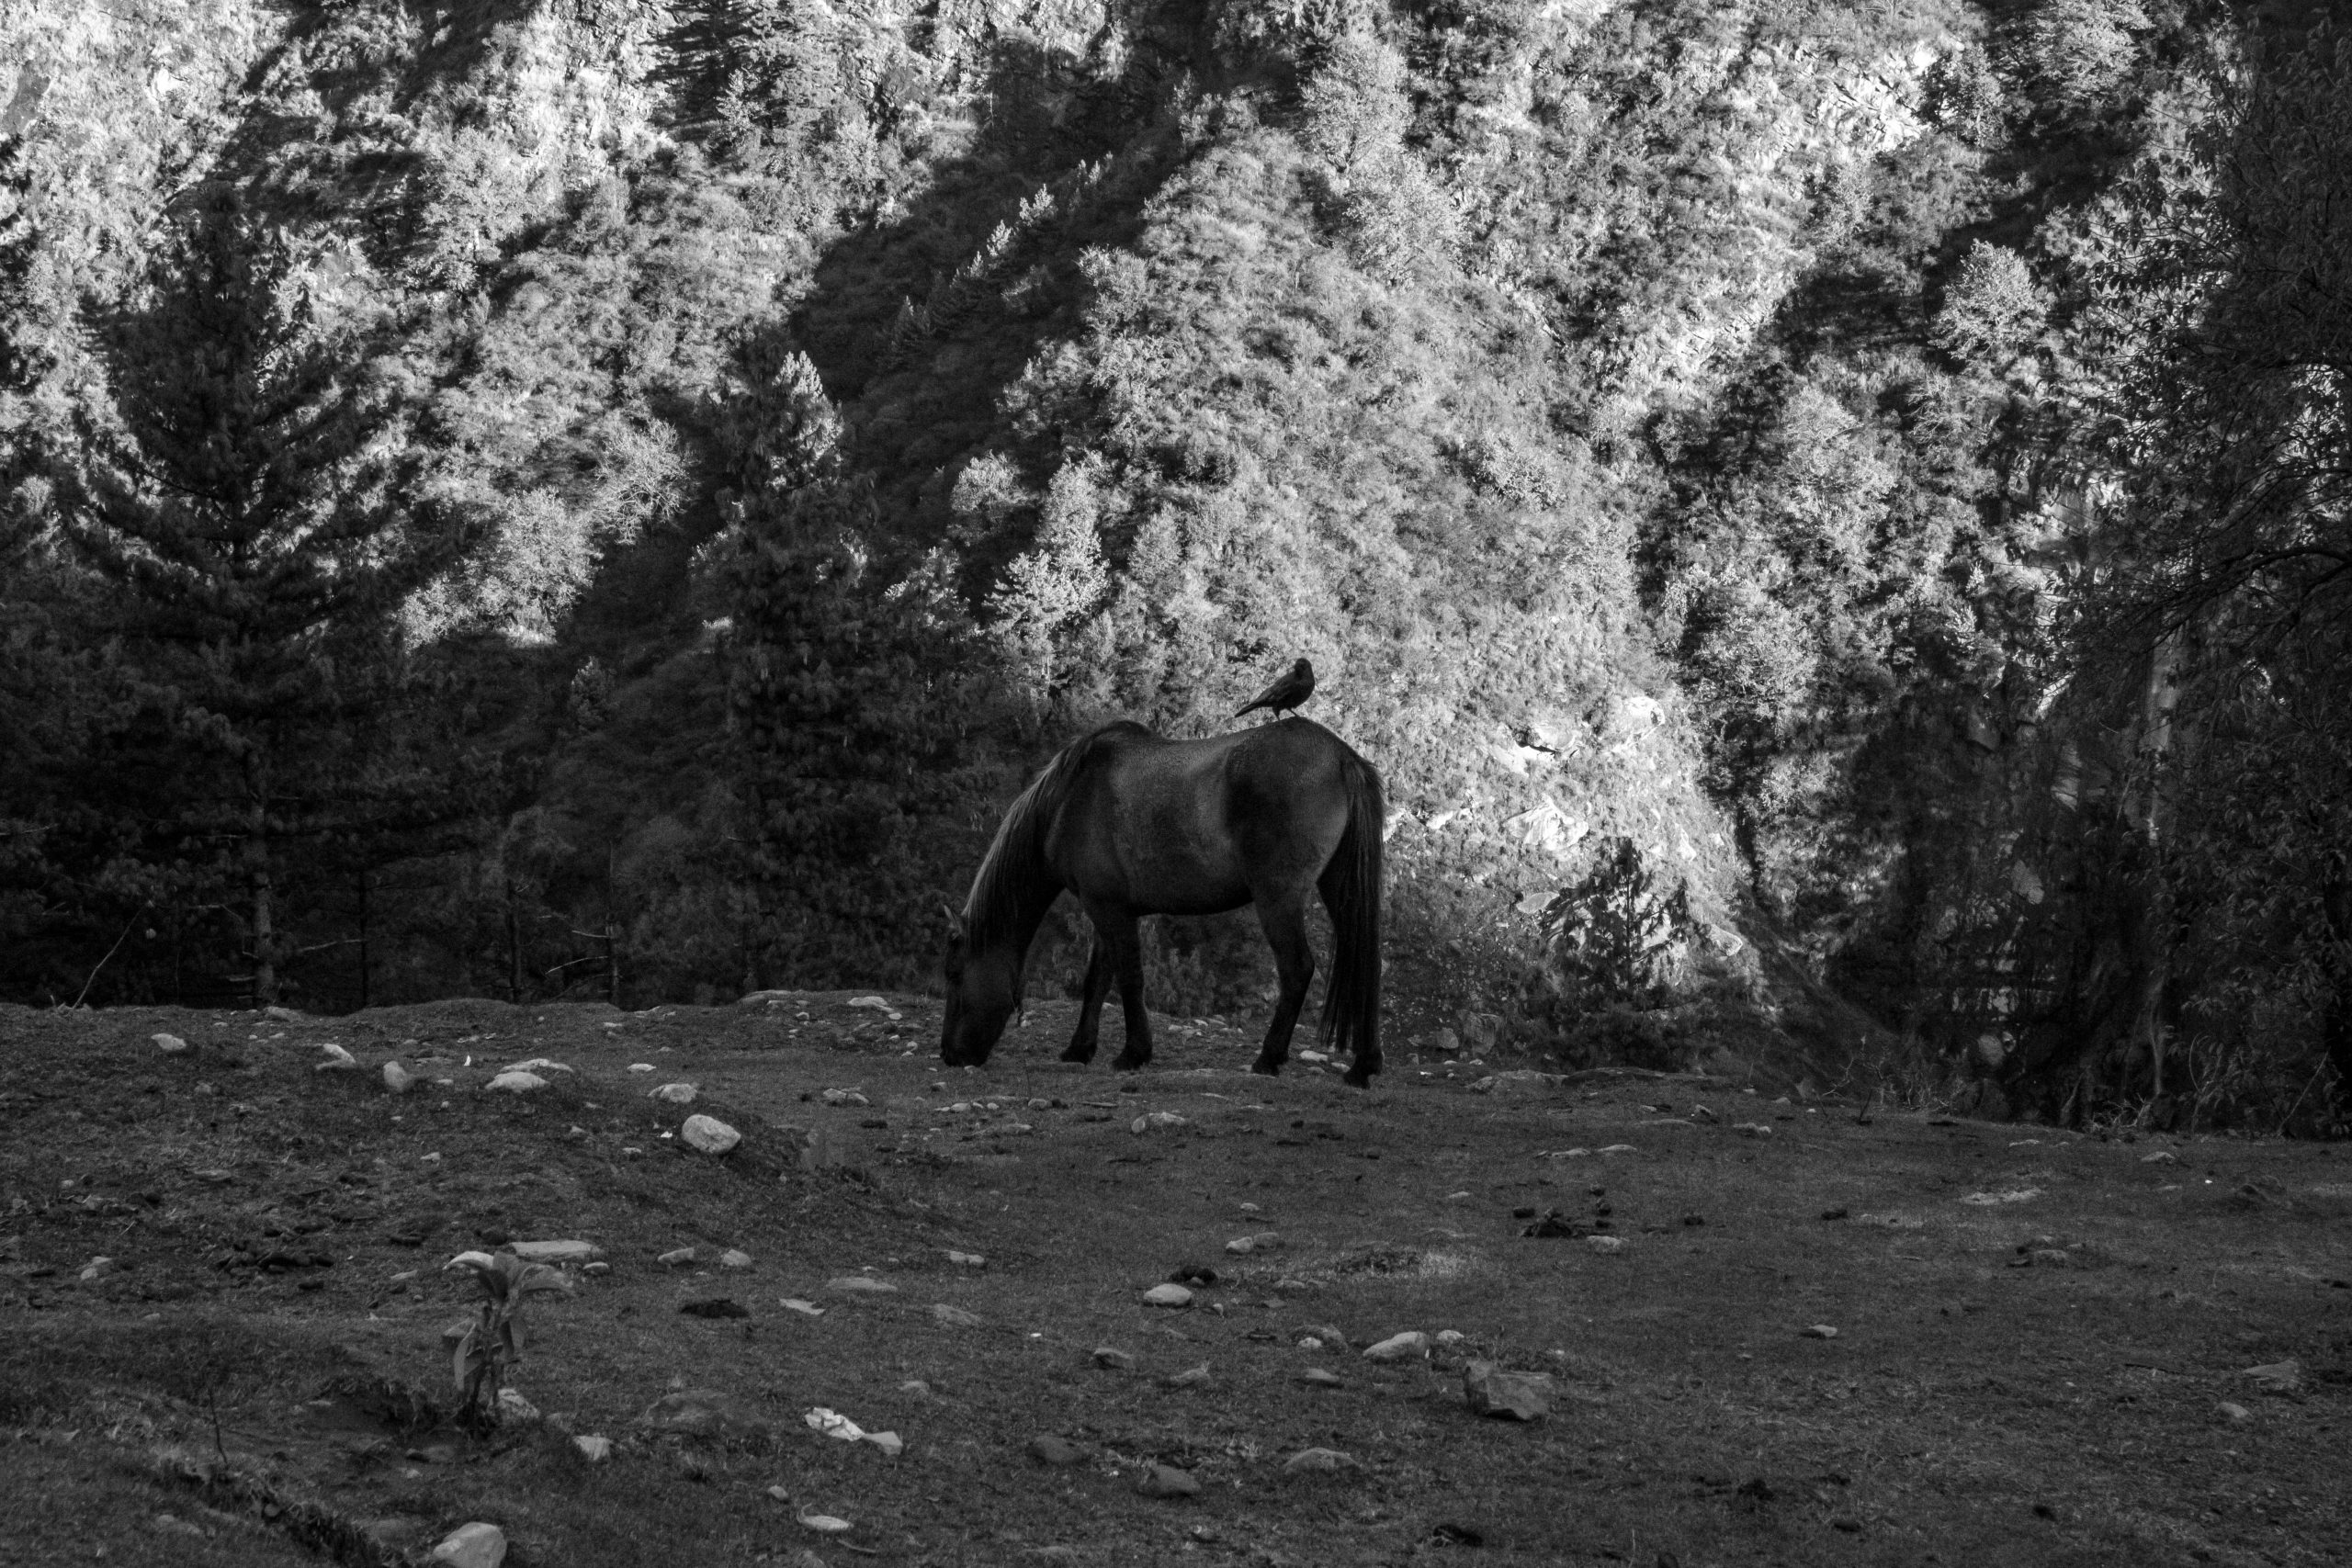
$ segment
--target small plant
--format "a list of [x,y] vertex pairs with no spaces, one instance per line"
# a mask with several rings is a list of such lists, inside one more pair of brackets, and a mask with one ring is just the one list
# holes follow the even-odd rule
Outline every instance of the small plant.
[[1584,878],[1553,897],[1538,920],[1548,963],[1542,987],[1572,1015],[1612,1007],[1654,1008],[1665,999],[1676,949],[1696,931],[1685,885],[1662,897],[1632,839],[1617,838]]
[[570,1289],[560,1271],[544,1264],[526,1264],[512,1253],[490,1254],[470,1250],[449,1260],[443,1271],[465,1270],[469,1272],[482,1292],[478,1316],[456,1348],[452,1363],[459,1397],[459,1422],[481,1430],[495,1425],[499,1418],[499,1396],[513,1365],[522,1358],[523,1337],[519,1314],[526,1297],[535,1293],[563,1293]]

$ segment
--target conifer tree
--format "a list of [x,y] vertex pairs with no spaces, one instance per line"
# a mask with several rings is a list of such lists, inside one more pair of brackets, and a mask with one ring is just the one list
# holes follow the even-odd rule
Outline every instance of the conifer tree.
[[385,792],[386,781],[373,777],[370,722],[396,682],[402,651],[394,615],[402,598],[454,561],[457,535],[410,506],[400,399],[371,355],[369,334],[323,322],[308,301],[297,251],[223,192],[213,195],[159,246],[143,288],[125,305],[85,322],[110,384],[110,405],[79,410],[71,428],[37,444],[32,457],[62,537],[112,589],[107,628],[137,666],[144,720],[174,764],[167,795],[148,804],[171,844],[155,852],[209,870],[240,917],[255,1002],[276,999],[284,949],[278,881],[289,841],[314,831],[333,807]]

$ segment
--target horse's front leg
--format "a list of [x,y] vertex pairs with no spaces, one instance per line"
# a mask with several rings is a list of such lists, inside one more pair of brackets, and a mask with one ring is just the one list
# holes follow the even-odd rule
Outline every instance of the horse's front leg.
[[1261,923],[1274,955],[1279,990],[1275,1010],[1261,1052],[1250,1069],[1255,1074],[1276,1075],[1287,1058],[1290,1043],[1315,973],[1315,955],[1307,935],[1303,900],[1288,898],[1272,902],[1260,901],[1257,907]]
[[1097,1049],[1101,1012],[1115,971],[1108,940],[1098,931],[1091,941],[1089,964],[1083,982],[1080,1011],[1073,1036],[1060,1060],[1082,1064],[1091,1062]]
[[1125,1043],[1112,1066],[1117,1070],[1132,1070],[1147,1065],[1153,1055],[1153,1043],[1143,995],[1143,965],[1137,918],[1130,909],[1106,905],[1090,905],[1089,911],[1095,924],[1100,943],[1108,949],[1106,964],[1118,982],[1125,1029]]

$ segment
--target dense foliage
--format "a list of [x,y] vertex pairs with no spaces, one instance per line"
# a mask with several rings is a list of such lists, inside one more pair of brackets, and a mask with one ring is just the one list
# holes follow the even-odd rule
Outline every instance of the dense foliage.
[[[763,985],[921,983],[952,901],[1024,768],[1110,716],[1199,734],[1301,654],[1322,676],[1313,712],[1380,763],[1391,789],[1392,954],[1408,1032],[1468,1009],[1576,1055],[1680,1061],[1712,1031],[1796,1032],[1819,1071],[1892,1066],[1995,1109],[2328,1126],[2352,1103],[2352,734],[2332,693],[2352,647],[2343,462],[2352,60],[2316,8],[2207,0],[1647,0],[1542,7],[1494,0],[947,1],[912,16],[876,0],[528,0],[491,7],[130,0],[100,15],[42,0],[1,22],[0,403],[1,992],[31,1000],[285,996],[321,1008],[452,990],[708,998]],[[1156,995],[1201,1010],[1252,1006],[1270,976],[1244,920],[1167,921],[1150,964]],[[1080,932],[1065,921],[1039,960],[1042,984],[1072,977]]]

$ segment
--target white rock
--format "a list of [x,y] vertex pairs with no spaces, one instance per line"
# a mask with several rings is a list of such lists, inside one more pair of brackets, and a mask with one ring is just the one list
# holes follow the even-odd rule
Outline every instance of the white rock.
[[536,1057],[508,1065],[503,1071],[523,1071],[541,1073],[551,1072],[571,1073],[575,1070],[570,1066],[543,1057]]
[[827,1282],[827,1289],[852,1294],[877,1294],[897,1293],[899,1288],[894,1283],[865,1275],[836,1277]]
[[818,1306],[807,1300],[796,1298],[780,1298],[780,1304],[788,1309],[808,1316],[815,1317],[823,1315],[826,1309]]
[[472,1522],[460,1527],[439,1543],[430,1554],[432,1562],[448,1564],[452,1568],[499,1568],[506,1554],[507,1545],[503,1532],[497,1526],[482,1522]]
[[699,1114],[687,1118],[680,1131],[684,1141],[699,1151],[714,1156],[724,1155],[741,1141],[741,1134],[729,1124],[709,1116]]
[[540,1419],[540,1412],[518,1390],[505,1386],[499,1391],[497,1401],[498,1411],[503,1420],[525,1424],[535,1423]]
[[870,1103],[868,1098],[858,1089],[830,1089],[822,1091],[820,1098],[827,1105],[851,1105],[865,1106]]
[[2234,1422],[2243,1422],[2252,1419],[2252,1412],[2246,1407],[2233,1402],[2223,1401],[2217,1404],[2216,1411],[2229,1420]]
[[684,1105],[691,1103],[697,1098],[697,1090],[695,1085],[680,1082],[673,1082],[658,1087],[648,1093],[648,1097],[665,1103]]
[[116,1267],[116,1261],[112,1257],[97,1256],[92,1258],[79,1271],[79,1279],[84,1281],[94,1280],[113,1272]]
[[692,1246],[667,1251],[658,1256],[657,1262],[668,1267],[676,1268],[689,1266],[695,1260],[695,1250]]
[[536,1074],[526,1072],[505,1072],[493,1077],[486,1087],[491,1090],[521,1093],[535,1091],[548,1087],[548,1080]]
[[1358,1461],[1345,1452],[1324,1448],[1311,1448],[1298,1452],[1283,1462],[1283,1469],[1286,1473],[1327,1473],[1359,1468]]
[[315,1071],[356,1071],[360,1065],[350,1052],[335,1043],[322,1043],[321,1048],[327,1058],[316,1065]]
[[1435,1337],[1437,1344],[1450,1346],[1463,1342],[1467,1337],[1460,1331],[1449,1329],[1438,1333]]
[[628,1070],[632,1073],[640,1074],[650,1074],[656,1070],[655,1065],[647,1063],[635,1063],[628,1066]]
[[526,1241],[512,1243],[510,1249],[523,1261],[555,1264],[589,1261],[602,1256],[601,1247],[583,1240],[564,1239],[559,1240]]
[[1367,1348],[1363,1353],[1363,1359],[1377,1362],[1389,1362],[1426,1357],[1430,1341],[1429,1334],[1419,1331],[1407,1331],[1393,1336]]
[[960,1267],[978,1269],[985,1267],[986,1260],[983,1255],[968,1253],[950,1249],[946,1251],[945,1256],[951,1264]]
[[385,1062],[381,1069],[381,1078],[388,1090],[395,1095],[407,1093],[416,1081],[415,1077],[398,1059]]
[[163,1055],[176,1055],[187,1052],[191,1048],[184,1039],[167,1032],[156,1032],[150,1038]]
[[1146,1304],[1170,1309],[1188,1307],[1193,1300],[1193,1292],[1186,1287],[1172,1283],[1161,1283],[1143,1292],[1142,1299]]
[[1622,1251],[1625,1244],[1622,1237],[1606,1235],[1593,1235],[1586,1238],[1588,1247],[1593,1251],[1607,1254]]
[[722,1253],[718,1261],[722,1268],[739,1269],[752,1268],[753,1261],[751,1257],[739,1249],[729,1248]]
[[600,1463],[609,1460],[613,1450],[613,1445],[609,1438],[597,1434],[576,1436],[573,1440],[574,1446],[590,1463]]
[[1824,1324],[1815,1324],[1800,1331],[1803,1337],[1827,1340],[1837,1338],[1839,1331],[1835,1326]]
[[848,1532],[853,1527],[850,1521],[838,1517],[802,1511],[796,1515],[798,1523],[810,1529],[826,1534],[839,1534]]

